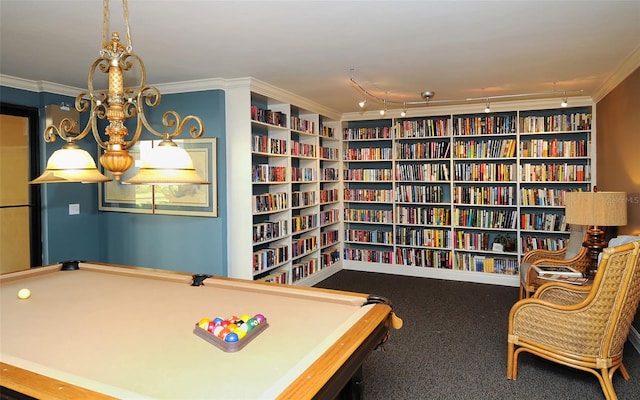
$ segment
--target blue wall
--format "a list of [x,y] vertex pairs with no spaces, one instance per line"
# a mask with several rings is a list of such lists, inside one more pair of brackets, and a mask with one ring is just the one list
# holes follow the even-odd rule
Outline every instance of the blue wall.
[[[159,129],[163,112],[173,109],[182,116],[197,115],[203,120],[205,128],[204,137],[217,137],[217,150],[218,218],[151,215],[98,211],[98,192],[96,184],[62,183],[42,185],[43,233],[43,262],[47,264],[72,259],[88,260],[226,276],[227,271],[226,214],[226,177],[224,93],[221,89],[189,93],[164,95],[159,106],[147,113],[148,120]],[[45,128],[44,105],[66,103],[73,104],[74,98],[55,94],[34,92],[0,86],[0,101],[7,103],[38,108],[40,112],[40,133]],[[64,143],[59,139],[53,144],[46,144],[41,134],[41,170],[44,170],[48,157]],[[88,137],[78,143],[97,159],[97,144]],[[69,204],[80,204],[80,215],[68,215]],[[142,131],[142,139],[156,139],[147,132]],[[81,115],[81,127],[86,124],[86,115]],[[188,132],[183,132],[179,138],[188,138]]]

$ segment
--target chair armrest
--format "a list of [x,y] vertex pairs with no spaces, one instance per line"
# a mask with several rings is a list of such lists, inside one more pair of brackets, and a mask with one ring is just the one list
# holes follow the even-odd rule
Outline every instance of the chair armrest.
[[591,285],[580,286],[559,282],[549,282],[544,284],[534,293],[533,298],[542,300],[561,305],[576,304],[586,299],[591,289]]
[[521,261],[523,263],[532,263],[542,259],[554,259],[563,260],[566,253],[566,248],[554,251],[550,250],[532,250],[526,253],[523,257]]

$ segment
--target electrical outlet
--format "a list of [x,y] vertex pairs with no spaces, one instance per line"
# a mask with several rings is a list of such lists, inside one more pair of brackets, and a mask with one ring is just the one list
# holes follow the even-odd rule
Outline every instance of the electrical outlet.
[[69,215],[76,215],[80,214],[80,205],[78,204],[69,204]]

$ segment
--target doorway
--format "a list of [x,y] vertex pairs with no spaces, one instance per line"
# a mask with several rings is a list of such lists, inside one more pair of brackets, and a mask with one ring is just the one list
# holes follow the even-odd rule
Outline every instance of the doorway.
[[39,172],[39,142],[38,138],[39,122],[37,108],[0,103],[0,274],[42,265],[41,214],[40,189],[39,185],[29,185],[29,181]]

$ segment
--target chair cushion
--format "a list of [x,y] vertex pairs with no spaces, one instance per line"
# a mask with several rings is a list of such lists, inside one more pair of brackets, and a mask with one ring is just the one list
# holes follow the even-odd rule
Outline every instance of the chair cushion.
[[586,226],[580,225],[572,225],[570,229],[570,234],[566,248],[565,259],[570,259],[576,256],[581,250],[583,241],[585,237],[586,231]]
[[[614,247],[629,243],[636,241],[640,241],[640,236],[630,235],[621,235],[611,239],[610,240],[607,247]],[[602,257],[602,253],[601,252],[598,256],[598,263],[599,263]]]
[[521,264],[520,265],[520,278],[522,283],[526,282],[526,281],[528,270],[531,267],[532,263],[523,263]]

